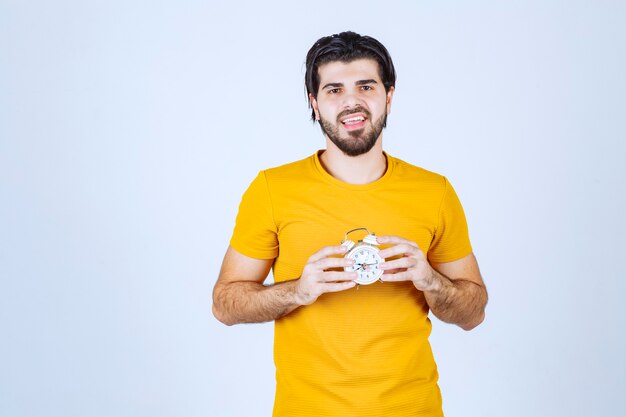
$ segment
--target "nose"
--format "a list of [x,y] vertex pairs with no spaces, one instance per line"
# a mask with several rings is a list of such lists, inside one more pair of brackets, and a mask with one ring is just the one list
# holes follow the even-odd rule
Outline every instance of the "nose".
[[345,109],[347,109],[363,105],[363,102],[359,96],[353,91],[348,91],[344,94],[343,98],[342,107]]

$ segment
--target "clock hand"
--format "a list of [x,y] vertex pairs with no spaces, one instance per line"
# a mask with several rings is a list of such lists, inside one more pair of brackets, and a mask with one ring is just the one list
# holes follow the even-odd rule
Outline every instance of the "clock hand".
[[362,263],[358,263],[354,265],[359,267],[354,269],[356,270],[360,269],[362,270],[366,270],[366,266],[364,265],[368,265],[370,264]]

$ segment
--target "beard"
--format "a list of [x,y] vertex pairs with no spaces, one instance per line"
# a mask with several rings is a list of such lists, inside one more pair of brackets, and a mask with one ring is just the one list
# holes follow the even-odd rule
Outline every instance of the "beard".
[[[337,120],[335,124],[325,119],[320,116],[320,126],[325,135],[347,156],[355,157],[366,153],[370,151],[376,143],[383,129],[386,125],[386,113],[381,116],[378,120],[372,122],[370,112],[360,107],[344,111],[337,116]],[[351,131],[344,132],[345,136],[342,136],[340,132],[340,119],[351,114],[359,112],[365,114],[368,120],[371,124],[367,125],[360,129]]]

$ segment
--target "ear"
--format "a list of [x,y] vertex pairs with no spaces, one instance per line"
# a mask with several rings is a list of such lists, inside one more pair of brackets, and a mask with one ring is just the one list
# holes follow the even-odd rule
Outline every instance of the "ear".
[[313,109],[315,113],[316,119],[318,122],[320,119],[320,117],[318,108],[318,104],[314,96],[310,93],[309,94],[309,100]]
[[395,90],[394,86],[390,86],[389,90],[386,95],[386,110],[387,114],[390,114],[391,109],[391,105],[393,97],[394,92]]

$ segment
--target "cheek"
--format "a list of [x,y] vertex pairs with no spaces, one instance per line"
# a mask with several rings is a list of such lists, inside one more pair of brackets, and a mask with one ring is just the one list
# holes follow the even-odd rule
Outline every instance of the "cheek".
[[318,115],[325,119],[326,120],[334,121],[337,113],[335,113],[334,109],[329,106],[325,106],[319,107],[318,105],[318,112],[317,110]]
[[323,115],[333,114],[337,109],[339,107],[338,98],[328,97],[324,97],[322,98],[318,98],[317,104],[318,112]]

